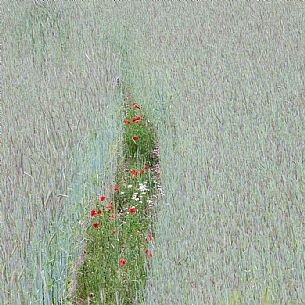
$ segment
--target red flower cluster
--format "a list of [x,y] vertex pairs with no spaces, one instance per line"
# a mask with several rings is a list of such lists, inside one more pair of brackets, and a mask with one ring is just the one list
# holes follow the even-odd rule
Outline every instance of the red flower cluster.
[[130,172],[136,176],[138,175],[138,171],[135,169],[130,171]]
[[[140,169],[141,170],[133,169],[129,172],[135,176],[139,174],[145,174],[145,170],[152,168],[148,165],[144,165],[144,168]],[[126,124],[130,124],[131,122],[136,123],[144,118],[143,114],[139,115],[141,116],[137,116],[129,120],[130,119],[125,119],[123,122]],[[110,199],[108,206],[102,206],[105,208],[109,207],[108,208],[108,212],[112,211],[109,215],[111,214],[112,219],[116,218],[116,211],[111,203]],[[96,209],[98,210],[92,209],[90,213],[92,217],[97,214],[101,214],[103,213],[102,208],[100,209]],[[134,206],[133,206],[128,209],[128,212],[133,213],[134,213],[138,212],[136,207]],[[154,238],[152,233],[148,233],[146,238],[147,242]],[[97,229],[101,226],[99,222],[95,222],[92,224],[93,228]],[[144,252],[151,257],[153,256],[152,251],[150,251],[147,247]],[[121,265],[126,265],[126,260],[124,259],[119,259],[118,262]],[[141,108],[138,104],[134,103],[132,103],[132,107],[139,109]],[[139,140],[139,135],[135,135],[131,138],[135,141]],[[120,189],[119,185],[115,185],[114,187],[114,191],[119,191]],[[106,197],[107,196],[100,196],[100,201],[105,201]],[[117,214],[119,221],[123,219],[120,217],[123,212],[121,212]],[[109,231],[111,232],[112,231],[112,234],[116,234],[117,230],[114,229]],[[94,221],[97,221],[96,217]],[[132,126],[129,127],[132,128]],[[124,193],[123,191],[122,194]]]
[[[150,257],[152,257],[152,252],[151,251],[149,252],[149,250],[148,250],[147,247],[145,251],[146,254],[149,254]],[[149,253],[148,252],[149,252]]]
[[91,212],[91,216],[93,216],[97,214],[95,213],[99,214],[102,214],[102,210],[98,209],[100,210],[97,211],[93,209],[94,210],[91,210],[90,214]]
[[150,167],[146,165],[145,164],[144,169],[142,169],[139,171],[135,169],[134,169],[129,172],[136,176],[139,174],[137,173],[144,174],[145,173],[145,169],[149,169]]

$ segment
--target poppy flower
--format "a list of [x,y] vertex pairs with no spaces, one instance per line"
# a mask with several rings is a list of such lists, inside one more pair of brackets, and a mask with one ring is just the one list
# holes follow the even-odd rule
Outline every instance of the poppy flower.
[[112,233],[115,234],[116,232],[116,230],[112,230]]
[[93,226],[94,228],[98,228],[99,227],[99,223],[94,223]]
[[102,210],[99,209],[97,212],[98,214],[102,214]]
[[110,205],[108,205],[108,207],[111,211],[113,208],[113,207],[110,203]]
[[140,169],[140,174],[145,174],[143,173],[145,172],[143,168],[141,171]]
[[97,213],[96,212],[93,208],[93,210],[91,210],[91,216],[93,216]]
[[115,218],[115,214],[113,212],[111,216],[113,218]]
[[153,239],[153,234],[149,233],[148,235],[147,233],[147,238],[149,239]]
[[152,252],[150,250],[149,256],[152,257]]
[[147,165],[146,166],[145,164],[144,169],[149,169],[151,167]]
[[101,196],[100,199],[100,201],[103,201],[107,198],[105,196]]
[[127,262],[123,259],[120,259],[119,262],[121,265],[125,265],[126,263]]
[[141,107],[136,103],[134,103],[132,104],[133,108],[140,109]]
[[124,120],[123,122],[127,124],[130,124],[130,120]]
[[115,185],[114,188],[115,191],[118,191],[119,190],[119,186],[117,185]]
[[133,213],[137,211],[136,210],[135,207],[131,207],[129,210],[129,212]]
[[148,254],[149,251],[146,247],[145,253]]
[[138,116],[133,118],[132,117],[132,122],[136,122],[142,119],[140,118],[142,117]]
[[136,170],[131,170],[131,174],[132,172],[136,177],[138,175],[138,171]]
[[138,140],[140,138],[137,136],[133,136],[133,140]]

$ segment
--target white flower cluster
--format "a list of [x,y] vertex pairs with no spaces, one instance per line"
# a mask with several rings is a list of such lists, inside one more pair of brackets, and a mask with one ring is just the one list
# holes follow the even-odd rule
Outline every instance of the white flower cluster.
[[135,193],[133,194],[131,199],[134,200],[139,201],[138,194],[139,193]]
[[142,193],[146,191],[150,191],[149,190],[147,187],[146,182],[143,183],[145,184],[139,183],[139,189]]

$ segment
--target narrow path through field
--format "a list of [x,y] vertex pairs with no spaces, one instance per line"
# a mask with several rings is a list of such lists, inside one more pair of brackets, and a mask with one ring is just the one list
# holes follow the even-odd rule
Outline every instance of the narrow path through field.
[[110,194],[99,194],[88,212],[87,238],[86,249],[78,270],[71,303],[78,305],[87,304],[143,304],[147,274],[147,270],[150,270],[150,262],[153,258],[155,249],[154,244],[154,238],[155,204],[162,194],[160,183],[159,148],[155,129],[143,107],[133,96],[131,88],[124,84],[119,84],[124,100],[122,112],[124,128],[121,146],[117,153],[118,162],[114,184],[110,186]]

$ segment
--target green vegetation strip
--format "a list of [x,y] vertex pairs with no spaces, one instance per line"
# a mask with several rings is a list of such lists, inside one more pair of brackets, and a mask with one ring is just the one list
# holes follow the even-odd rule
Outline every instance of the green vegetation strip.
[[153,125],[148,119],[141,106],[134,101],[129,91],[125,86],[122,90],[124,98],[122,125],[124,124],[123,144],[121,152],[118,156],[118,166],[115,175],[115,184],[111,186],[112,192],[109,196],[102,194],[92,204],[92,210],[88,212],[90,219],[87,231],[87,237],[86,250],[83,263],[79,271],[75,304],[143,304],[144,290],[147,276],[145,266],[149,266],[149,262],[153,257],[153,242],[154,236],[153,229],[153,203],[157,193],[158,177],[156,169],[159,161],[156,154],[157,138]]

